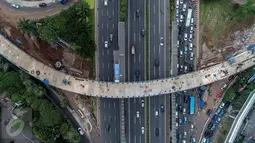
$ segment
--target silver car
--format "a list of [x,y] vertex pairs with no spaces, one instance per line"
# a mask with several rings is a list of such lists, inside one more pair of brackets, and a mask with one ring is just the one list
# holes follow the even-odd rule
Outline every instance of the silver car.
[[105,44],[105,48],[108,48],[108,41],[105,41],[104,46]]
[[104,6],[107,6],[108,4],[108,0],[104,0]]

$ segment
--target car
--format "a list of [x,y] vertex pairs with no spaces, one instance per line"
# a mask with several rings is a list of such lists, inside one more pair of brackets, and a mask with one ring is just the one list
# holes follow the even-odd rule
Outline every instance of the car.
[[[184,97],[184,101],[186,104],[189,100],[189,96],[187,95],[182,96]],[[187,70],[187,66],[184,66],[185,70]]]
[[141,131],[143,135],[144,133],[144,127],[141,127]]
[[176,9],[180,8],[179,7],[179,0],[177,0],[176,3]]
[[108,122],[106,125],[106,131],[109,132],[111,127],[110,128],[110,124]]
[[177,42],[177,49],[179,46],[179,39]]
[[183,114],[186,114],[186,108],[183,108]]
[[215,122],[218,123],[222,120],[221,119],[219,116],[218,118],[219,119]]
[[39,3],[39,7],[47,7],[47,4],[45,3]]
[[192,51],[193,49],[193,43],[190,43],[189,46],[189,50]]
[[160,107],[160,111],[163,112],[164,112],[164,106],[162,104]]
[[185,33],[184,36],[184,41],[186,41],[188,36],[187,37],[187,33]]
[[159,136],[159,129],[157,127],[155,130],[155,136]]
[[178,112],[176,110],[176,118],[178,118]]
[[183,0],[180,0],[180,4],[183,4]]
[[140,72],[141,71],[137,70],[135,72],[135,77],[138,79],[140,76]]
[[195,129],[194,128],[194,125],[192,123],[191,125],[191,130]]
[[112,43],[113,39],[113,34],[110,34],[110,40]]
[[192,141],[192,143],[196,143],[196,140],[193,136]]
[[214,125],[209,129],[212,131],[216,128],[216,124],[212,124]]
[[162,36],[160,39],[160,46],[163,46],[164,40]]
[[136,11],[136,17],[140,17],[140,10],[138,8]]
[[184,47],[184,53],[187,54],[188,48],[186,47]]
[[186,140],[184,138],[182,143],[186,143]]
[[[179,105],[178,109],[181,113],[182,111],[182,105]],[[184,65],[181,65],[181,69],[182,67]]]
[[209,117],[212,112],[212,110],[210,109],[207,110],[207,114]]
[[107,6],[108,4],[108,0],[104,0],[104,6]]
[[141,35],[144,36],[145,34],[145,29],[142,29],[141,31]]
[[180,22],[184,21],[183,20],[183,15],[180,15]]
[[[185,71],[187,71],[187,66],[184,67]],[[186,100],[186,104],[188,101],[189,100]]]
[[159,60],[157,58],[155,61],[155,67],[159,67]]
[[83,131],[79,126],[78,131],[80,135],[84,135],[84,132]]
[[159,114],[157,110],[155,110],[155,117],[157,118]]
[[136,112],[136,117],[139,118],[139,111]]
[[180,16],[179,15],[179,11],[180,10],[176,9],[176,17]]
[[180,135],[179,133],[179,139],[183,138],[182,137],[181,133]]
[[224,109],[223,111],[222,109],[221,112],[220,111],[219,115],[221,118],[225,113]]
[[218,108],[215,113],[216,115],[220,114],[221,110],[222,112],[221,108]]
[[192,41],[192,34],[190,34],[189,41]]
[[144,107],[144,100],[142,98],[141,102],[141,106]]
[[179,64],[177,64],[177,70],[179,68]]
[[178,122],[176,122],[176,127],[178,127]]
[[134,55],[135,53],[135,46],[132,46],[131,49],[131,54]]
[[194,33],[193,32],[193,26],[191,26],[190,29],[190,34]]
[[183,53],[184,52],[180,51],[180,57],[182,57]]
[[193,25],[194,21],[194,19],[192,17],[191,20],[190,25]]
[[105,48],[108,48],[108,41],[105,41],[104,46],[105,44]]
[[20,5],[16,4],[11,4],[12,7],[18,9],[20,8]]
[[205,136],[202,140],[202,143],[206,143],[206,139]]
[[213,121],[217,121],[218,117],[217,115],[214,115],[212,119]]
[[182,123],[182,119],[180,117],[179,119],[179,125],[183,124]]
[[190,59],[191,60],[193,60],[193,54],[194,56],[193,52],[191,52]]
[[186,11],[186,4],[183,4],[183,11]]
[[220,108],[224,108],[225,105],[226,104],[222,102],[220,105]]
[[184,117],[184,123],[188,123],[188,121],[187,117]]
[[186,138],[187,134],[187,132],[185,130],[183,137]]

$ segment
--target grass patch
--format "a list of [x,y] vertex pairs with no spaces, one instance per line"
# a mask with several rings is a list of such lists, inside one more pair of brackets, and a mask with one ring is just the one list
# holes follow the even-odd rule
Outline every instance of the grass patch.
[[205,0],[201,0],[200,3],[200,29],[201,33],[199,34],[203,37],[201,37],[201,43],[206,42],[209,48],[214,48],[212,47],[217,46],[221,36],[226,35],[238,28],[244,27],[250,25],[250,24],[251,23],[247,24],[247,20],[249,21],[250,17],[255,17],[251,15],[247,17],[240,17],[238,18],[236,14],[239,9],[239,6],[230,2],[231,1],[223,0],[215,0],[211,1]]
[[148,2],[150,1],[146,0],[146,80],[149,80],[149,9],[148,5],[149,6]]
[[88,3],[89,4],[91,9],[94,9],[94,0],[83,0],[83,1]]
[[125,22],[126,18],[127,8],[127,0],[120,0],[120,20],[121,22]]
[[233,122],[233,118],[232,120],[231,118],[227,116],[225,117],[224,117],[222,122],[221,123],[222,129],[221,127],[219,133],[217,137],[217,142],[220,143],[224,143],[225,137],[226,139],[227,134],[230,129]]

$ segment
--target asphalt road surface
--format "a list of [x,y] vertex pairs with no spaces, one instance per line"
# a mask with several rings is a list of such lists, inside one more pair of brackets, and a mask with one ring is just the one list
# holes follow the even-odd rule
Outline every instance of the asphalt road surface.
[[[146,47],[145,46],[146,35],[145,26],[146,11],[145,6],[145,1],[130,0],[129,2],[128,0],[128,15],[127,21],[128,19],[129,30],[128,28],[129,35],[128,39],[129,39],[127,54],[129,58],[128,57],[129,64],[129,68],[128,72],[129,76],[129,81],[138,81],[145,80],[145,61],[146,63],[145,56],[146,52],[145,51]],[[128,137],[127,139],[129,143],[145,143],[145,108],[141,106],[141,101],[143,100],[145,104],[145,102],[144,98],[132,98],[127,100],[128,102],[128,117],[127,121]],[[132,54],[131,49],[133,45],[135,49],[135,54]],[[135,74],[136,72],[140,73],[136,76]],[[142,132],[142,127],[144,128],[144,132]],[[144,33],[142,33],[142,30],[144,30]]]
[[[99,0],[98,3],[98,11],[99,21],[98,25],[99,33],[99,48],[98,46],[99,54],[99,80],[104,81],[113,81],[114,68],[113,67],[113,50],[118,48],[118,25],[119,17],[118,13],[119,5],[119,0],[113,0],[109,1],[107,6],[104,5],[104,0]],[[120,140],[120,119],[119,121],[120,114],[119,99],[112,99],[100,98],[100,129],[101,133],[100,142],[103,143],[118,143]],[[110,34],[113,34],[113,41],[110,41]],[[105,41],[108,41],[108,48],[105,47]]]
[[[170,64],[167,64],[167,44],[166,46],[167,41],[166,32],[167,32],[166,17],[168,16],[166,10],[169,5],[168,1],[164,0],[154,1],[156,0],[149,0],[149,36],[149,61],[150,65],[149,66],[149,73],[150,79],[157,79],[162,78],[167,76]],[[169,113],[169,108],[166,108],[166,101],[167,95],[164,95],[156,97],[150,97],[149,101],[150,114],[149,112],[150,124],[150,142],[153,143],[159,142],[162,143],[167,142],[166,135],[167,137],[167,132],[169,119],[166,119],[166,113]],[[162,105],[165,111],[161,112],[160,108]],[[156,130],[160,131],[157,135]]]

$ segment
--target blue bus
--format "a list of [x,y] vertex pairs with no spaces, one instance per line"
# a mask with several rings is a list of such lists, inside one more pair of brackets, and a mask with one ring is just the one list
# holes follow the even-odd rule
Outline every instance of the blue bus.
[[119,68],[119,64],[115,64],[114,67],[114,82],[119,82],[120,76]]
[[195,108],[194,110],[195,106],[195,100],[194,96],[190,96],[189,99],[190,97],[190,114],[194,114]]

